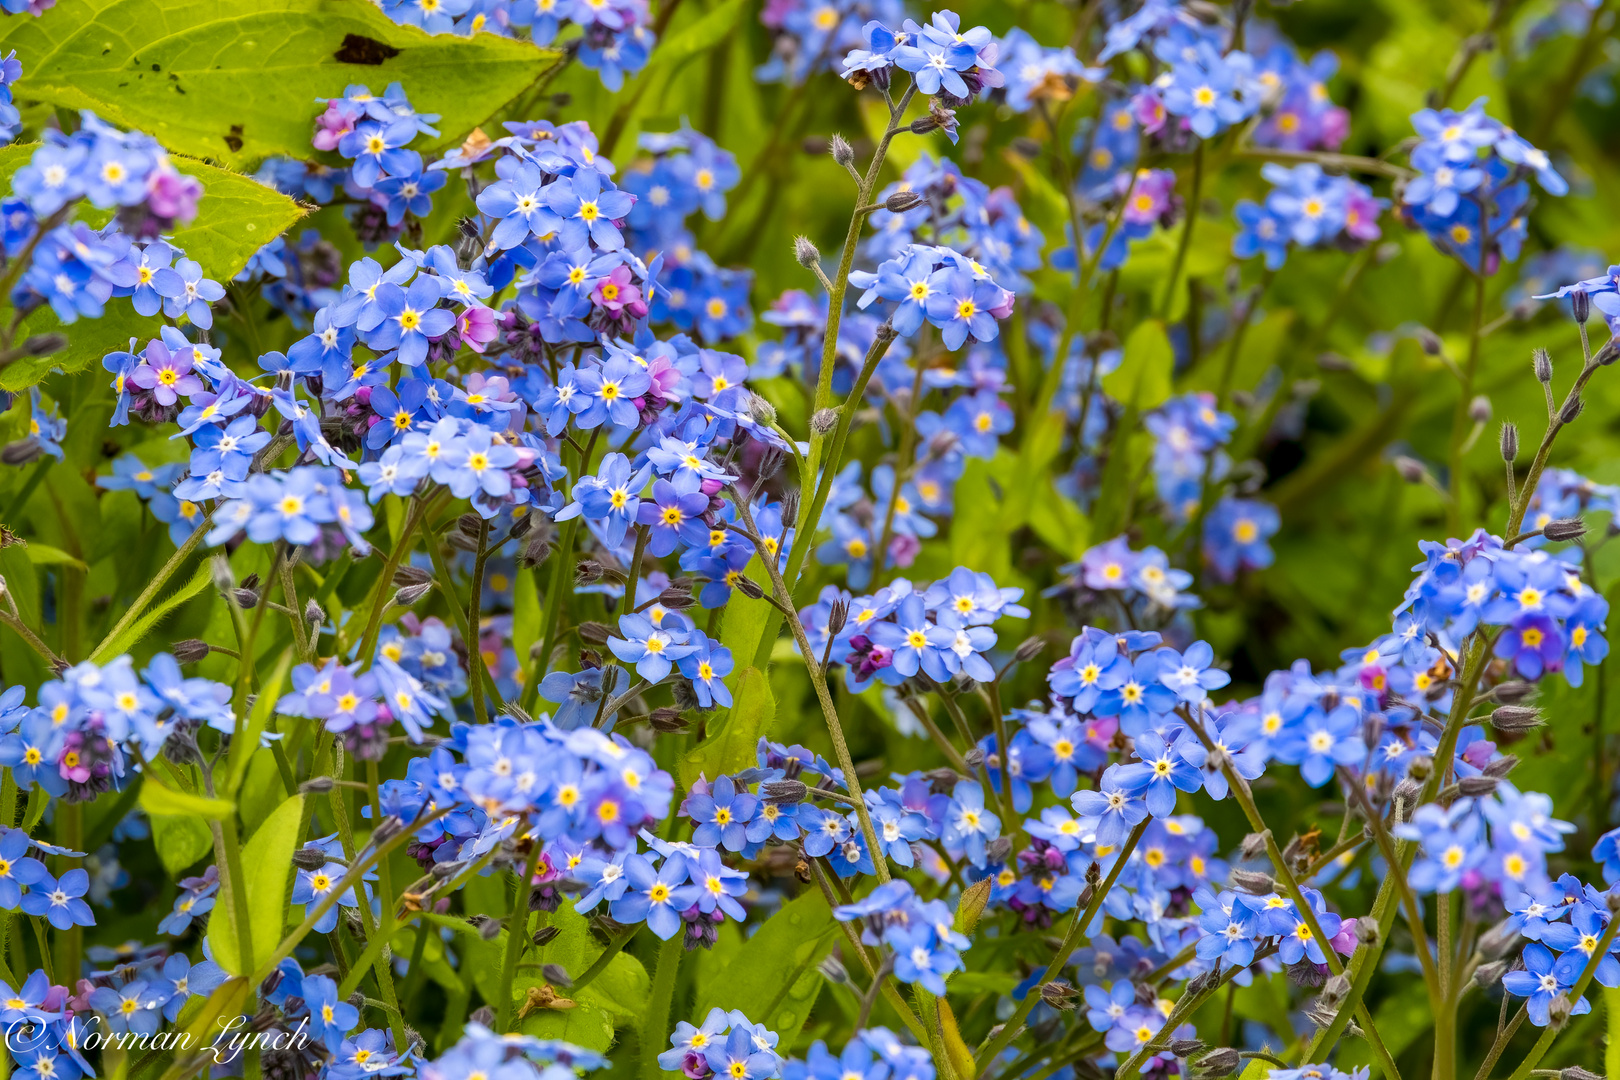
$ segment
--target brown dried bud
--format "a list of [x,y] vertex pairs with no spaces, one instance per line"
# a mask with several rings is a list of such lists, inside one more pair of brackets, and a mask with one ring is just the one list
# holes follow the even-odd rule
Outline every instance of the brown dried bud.
[[591,645],[605,645],[613,630],[605,624],[588,620],[578,625],[576,631],[581,641]]
[[561,934],[561,926],[545,926],[538,929],[532,937],[533,944],[538,947],[544,947]]
[[746,575],[739,575],[735,583],[737,590],[750,599],[762,599],[765,593],[761,586]]
[[174,643],[171,649],[173,655],[177,662],[184,665],[198,662],[205,658],[211,651],[210,646],[205,642],[198,639],[188,639]]

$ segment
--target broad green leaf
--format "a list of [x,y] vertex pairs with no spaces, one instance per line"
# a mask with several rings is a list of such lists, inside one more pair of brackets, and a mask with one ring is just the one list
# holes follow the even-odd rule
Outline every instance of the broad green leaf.
[[29,78],[28,96],[71,109],[91,109],[109,121],[150,133],[172,150],[248,168],[270,155],[310,156],[314,120],[322,109],[314,99],[341,96],[348,84],[364,84],[380,95],[390,82],[399,82],[419,112],[440,114],[441,144],[452,145],[531,85],[558,54],[522,40],[494,35],[430,35],[417,28],[397,25],[368,0],[77,0],[69,18],[7,19],[0,28],[0,48],[17,50]]
[[153,839],[159,859],[170,876],[176,876],[199,860],[213,848],[211,830],[202,818],[155,813],[147,810],[152,826]]
[[576,994],[565,988],[559,988],[559,993],[576,998],[582,1004],[600,1008],[612,1015],[617,1026],[628,1026],[638,1023],[644,1011],[650,990],[650,977],[640,960],[625,952],[621,952],[608,963],[607,967],[586,986]]
[[199,594],[212,583],[212,572],[209,564],[205,559],[186,584],[156,603],[116,637],[102,644],[90,658],[100,663],[127,651],[173,610]]
[[613,1043],[614,1025],[612,1014],[597,1006],[577,1001],[575,1007],[563,1010],[540,1009],[532,1013],[519,1024],[519,1031],[526,1035],[544,1039],[558,1039],[599,1052],[605,1052]]
[[40,543],[29,543],[25,549],[29,559],[35,566],[48,565],[66,565],[82,570],[88,569],[83,561],[56,547]]
[[[730,600],[725,606],[720,638],[722,644],[731,651],[734,661],[739,664],[749,664],[759,652],[762,639],[776,611],[765,599],[751,599],[734,590]],[[763,587],[769,588],[768,574],[756,553],[744,568],[745,575]]]
[[224,874],[207,936],[215,960],[227,971],[244,975],[254,971],[260,958],[268,957],[280,942],[288,914],[288,896],[292,854],[297,845],[302,824],[304,796],[297,793],[283,802],[248,840],[241,853],[243,887],[247,896],[248,916],[255,957],[240,956],[232,889],[237,884]]
[[743,671],[732,688],[734,704],[725,720],[711,721],[707,736],[704,741],[683,756],[680,767],[682,786],[687,789],[700,774],[712,778],[752,766],[756,760],[758,739],[769,727],[775,716],[775,703],[767,677],[758,668],[750,667]]
[[1606,988],[1602,991],[1606,1015],[1607,1037],[1604,1053],[1605,1076],[1620,1076],[1620,989]]
[[148,773],[143,783],[139,801],[143,810],[152,815],[183,816],[194,817],[206,821],[216,821],[223,820],[235,811],[235,805],[228,800],[208,797],[176,790],[160,783],[152,773]]
[[1173,352],[1162,321],[1146,320],[1138,325],[1126,340],[1123,360],[1119,367],[1101,380],[1101,387],[1117,401],[1143,412],[1154,408],[1170,396],[1173,362]]
[[782,1046],[792,1046],[821,988],[823,977],[816,968],[831,949],[838,932],[826,900],[818,890],[808,891],[791,901],[769,919],[744,943],[730,962],[698,986],[698,1006],[691,1015],[705,1017],[711,1008],[741,1009],[756,1023],[762,1023],[780,1035]]

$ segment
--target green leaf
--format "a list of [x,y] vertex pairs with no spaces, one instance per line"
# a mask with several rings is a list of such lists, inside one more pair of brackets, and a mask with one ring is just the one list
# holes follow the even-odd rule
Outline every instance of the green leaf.
[[200,564],[190,580],[180,588],[155,604],[116,637],[102,644],[91,657],[94,662],[103,663],[109,658],[127,652],[132,645],[140,640],[159,622],[177,607],[201,593],[212,582],[212,572],[207,560]]
[[712,724],[705,740],[683,756],[680,767],[683,787],[688,788],[700,774],[711,778],[738,771],[755,763],[758,739],[774,719],[776,707],[768,679],[758,668],[750,667],[744,670],[732,688],[734,703],[727,718]]
[[[736,663],[745,664],[751,663],[760,650],[761,641],[776,611],[766,600],[749,598],[734,590],[730,600],[725,606],[720,638],[721,644],[730,650]],[[769,581],[767,572],[756,553],[744,568],[745,576],[767,588]]]
[[824,981],[817,967],[830,951],[838,931],[826,899],[819,891],[808,891],[793,900],[760,926],[725,966],[698,986],[698,1007],[691,1015],[704,1017],[712,1007],[743,1010],[755,1023],[761,1023],[779,1034],[782,1047],[793,1046]]
[[[201,818],[161,814],[148,811],[157,853],[165,869],[171,877],[179,875],[212,849],[212,837],[210,829]],[[152,787],[149,779],[145,787]]]
[[701,18],[668,37],[654,49],[646,73],[668,69],[691,57],[714,47],[736,29],[749,10],[748,0],[724,0]]
[[495,34],[430,35],[418,28],[397,25],[368,0],[78,0],[70,18],[6,19],[0,30],[0,48],[16,49],[29,77],[28,96],[62,107],[93,110],[107,120],[150,133],[170,149],[247,168],[272,155],[310,156],[314,120],[321,110],[315,99],[341,95],[349,83],[367,84],[378,94],[391,82],[400,82],[416,110],[440,115],[441,145],[452,145],[531,85],[559,53]]
[[1121,403],[1144,412],[1157,406],[1170,396],[1173,364],[1173,352],[1162,321],[1146,320],[1133,329],[1126,341],[1123,360],[1119,367],[1101,380],[1103,390]]
[[650,991],[651,980],[645,968],[639,959],[625,952],[621,952],[610,961],[605,969],[577,994],[572,993],[566,988],[558,988],[561,994],[574,997],[582,1004],[600,1008],[612,1015],[616,1025],[627,1026],[637,1023],[643,1014]]
[[49,545],[35,542],[27,544],[25,551],[30,561],[36,566],[47,565],[67,565],[82,570],[88,569],[83,561],[60,549]]
[[599,1052],[605,1052],[612,1045],[614,1030],[613,1017],[604,1009],[580,1002],[573,1008],[562,1010],[541,1009],[533,1012],[518,1025],[522,1034],[545,1039],[558,1039]]
[[159,783],[153,773],[149,772],[144,780],[139,798],[141,808],[151,815],[183,816],[196,818],[206,821],[222,821],[235,811],[235,805],[229,800],[208,797],[176,790]]
[[241,859],[254,957],[241,957],[239,950],[232,888],[237,884],[224,874],[207,934],[214,958],[226,971],[238,974],[252,973],[260,959],[270,956],[280,942],[287,918],[291,860],[302,826],[304,795],[296,794],[284,801],[251,837],[243,848]]

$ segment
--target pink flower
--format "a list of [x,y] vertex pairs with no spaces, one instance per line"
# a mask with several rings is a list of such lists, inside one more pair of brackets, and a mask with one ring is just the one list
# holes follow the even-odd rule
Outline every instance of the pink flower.
[[645,314],[647,309],[639,289],[633,282],[630,267],[621,264],[599,282],[592,296],[593,304],[615,315],[628,307],[633,318]]
[[481,353],[485,347],[497,337],[495,314],[492,309],[480,305],[467,308],[460,315],[457,325],[457,332],[464,342],[475,351]]
[[317,150],[330,151],[336,149],[340,140],[354,128],[355,118],[342,109],[338,98],[328,102],[327,110],[316,121],[317,129],[313,137],[313,145]]
[[157,216],[185,223],[192,221],[196,217],[199,201],[203,193],[202,185],[195,177],[178,173],[166,161],[151,171],[147,180],[147,201],[149,209]]

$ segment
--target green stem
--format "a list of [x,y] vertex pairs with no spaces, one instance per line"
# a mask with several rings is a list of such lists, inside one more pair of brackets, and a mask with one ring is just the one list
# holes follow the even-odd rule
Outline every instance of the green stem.
[[569,991],[576,992],[586,986],[605,970],[614,958],[619,955],[645,924],[637,923],[615,937],[608,945],[601,954],[572,984]]
[[684,955],[684,928],[660,945],[652,982],[648,995],[640,1037],[641,1073],[644,1080],[661,1080],[662,1071],[657,1062],[657,1056],[668,1043],[669,1019],[672,1006],[678,969]]
[[103,658],[102,651],[112,643],[143,614],[146,608],[190,555],[195,551],[207,532],[214,510],[205,513],[192,533],[167,561],[91,654],[90,659],[100,662]]
[[412,495],[402,532],[386,559],[382,572],[376,583],[365,630],[358,655],[362,662],[369,668],[374,659],[383,614],[392,597],[393,578],[409,548],[412,538],[428,511],[428,500]]
[[530,661],[530,672],[521,697],[521,706],[526,711],[532,711],[538,699],[539,685],[548,670],[551,654],[555,648],[560,625],[560,618],[570,574],[573,548],[578,519],[568,520],[563,529],[559,546],[550,556],[553,561],[551,580],[547,592],[544,631],[539,652]]
[[515,891],[507,921],[507,941],[503,959],[499,1000],[496,1004],[498,1032],[510,1032],[513,1010],[512,989],[519,960],[529,940],[528,928],[530,911],[528,903],[534,877],[544,845],[535,837],[531,837],[531,847]]
[[1472,314],[1468,354],[1463,370],[1458,401],[1454,411],[1450,445],[1449,503],[1447,509],[1450,535],[1456,535],[1460,528],[1462,510],[1464,446],[1467,432],[1471,425],[1469,413],[1480,353],[1486,279],[1483,274],[1475,273],[1475,294]]
[[[1171,269],[1165,285],[1165,293],[1160,305],[1160,318],[1168,321],[1180,278],[1190,246],[1193,232],[1199,216],[1204,169],[1204,140],[1199,140],[1193,153],[1193,174],[1190,194],[1186,206],[1186,214]],[[1194,327],[1190,331],[1195,334],[1198,328]],[[1056,362],[1062,363],[1062,356]]]

